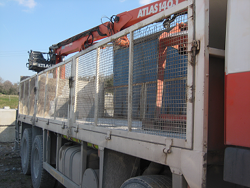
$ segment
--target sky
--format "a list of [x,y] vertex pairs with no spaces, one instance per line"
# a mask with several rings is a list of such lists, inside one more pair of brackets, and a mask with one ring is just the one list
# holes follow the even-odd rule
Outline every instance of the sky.
[[[21,76],[30,76],[36,74],[36,73],[27,69],[26,64],[28,61],[28,51],[33,50],[35,51],[48,52],[51,45],[62,41],[82,32],[101,24],[101,18],[105,16],[110,17],[117,14],[134,9],[146,4],[156,1],[157,0],[0,0],[0,76],[4,81],[8,80],[14,83],[19,82]],[[104,22],[109,21],[104,19]]]

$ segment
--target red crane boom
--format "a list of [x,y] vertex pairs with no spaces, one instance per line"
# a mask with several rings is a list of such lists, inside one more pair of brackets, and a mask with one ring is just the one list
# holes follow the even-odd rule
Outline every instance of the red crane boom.
[[[49,53],[43,53],[35,51],[29,52],[29,63],[27,63],[29,69],[34,71],[39,72],[49,67],[62,61],[62,57],[66,56],[72,53],[81,51],[92,45],[94,42],[112,35],[141,21],[178,4],[186,0],[160,0],[153,3],[128,11],[115,15],[111,17],[109,22],[106,22],[89,30],[83,32],[65,40],[56,44],[52,45],[49,49]],[[129,42],[126,36],[117,40],[119,45],[128,46]],[[43,58],[43,54],[47,54],[49,58]],[[172,18],[170,17],[165,20],[171,20]]]
[[158,13],[167,9],[186,0],[161,0],[138,8],[133,10],[124,12],[117,15],[112,16],[109,22],[104,23],[87,31],[81,33],[63,41],[50,47],[57,55],[57,63],[61,62],[61,56],[67,56],[67,55],[75,52],[80,51],[92,45],[96,41],[110,36],[143,20]]

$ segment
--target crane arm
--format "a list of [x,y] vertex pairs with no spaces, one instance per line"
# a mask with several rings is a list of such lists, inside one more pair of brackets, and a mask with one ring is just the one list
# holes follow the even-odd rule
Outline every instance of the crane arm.
[[[80,51],[92,45],[96,41],[110,36],[143,20],[158,13],[178,4],[186,0],[160,0],[155,2],[138,8],[130,11],[127,11],[111,17],[110,21],[102,24],[87,31],[81,33],[50,47],[51,50],[52,48],[57,56],[66,56],[69,54]],[[56,63],[60,62],[60,58],[56,58],[58,59]]]
[[[139,22],[148,18],[158,13],[174,6],[187,0],[160,0],[150,4],[128,11],[115,15],[111,17],[109,22],[106,22],[89,30],[83,32],[65,40],[56,44],[51,46],[48,53],[44,53],[35,51],[29,51],[29,59],[27,65],[29,69],[34,71],[39,72],[49,67],[62,61],[62,57],[70,54],[76,52],[78,52],[92,45],[94,42],[112,35]],[[126,36],[116,39],[116,44],[122,46],[129,46],[129,41]],[[166,18],[167,24],[171,23],[174,17]],[[48,58],[46,59],[42,56],[47,54]]]

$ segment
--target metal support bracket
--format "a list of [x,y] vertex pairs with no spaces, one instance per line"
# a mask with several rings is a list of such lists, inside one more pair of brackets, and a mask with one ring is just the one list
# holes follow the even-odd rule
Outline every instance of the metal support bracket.
[[65,129],[65,122],[62,122],[62,124],[61,128],[64,129]]
[[163,150],[163,153],[168,154],[172,152],[171,149],[171,148],[173,144],[173,139],[168,140],[170,139],[166,139],[166,146]]
[[[187,102],[193,103],[194,102],[194,98],[192,94],[191,96],[188,100],[187,98]],[[186,86],[189,88],[190,88],[191,92],[193,93],[194,92],[194,88],[192,84],[191,86]],[[188,89],[188,90],[189,90],[190,89]]]
[[49,125],[49,118],[46,124]]
[[77,124],[75,129],[74,132],[78,133],[79,129],[79,124]]
[[74,80],[74,77],[72,76],[70,77],[69,78],[69,88],[72,88]]
[[190,62],[193,67],[195,64],[195,56],[199,53],[200,49],[200,41],[198,40],[193,40],[192,42],[192,46],[190,51],[189,51],[191,54],[191,62]]
[[67,125],[67,137],[69,138],[71,136],[72,132],[71,128],[73,127],[69,125],[68,127]]
[[111,140],[111,131],[107,131],[107,135],[105,137],[106,140]]
[[200,40],[193,40],[192,43],[192,49],[195,49],[196,50],[196,54],[198,54],[200,49]]

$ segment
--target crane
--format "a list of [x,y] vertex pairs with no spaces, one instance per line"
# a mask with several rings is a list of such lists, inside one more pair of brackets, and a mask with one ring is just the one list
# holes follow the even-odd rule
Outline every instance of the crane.
[[[150,4],[128,11],[115,15],[111,16],[108,22],[103,23],[93,28],[78,34],[65,40],[53,45],[49,47],[49,51],[48,53],[36,51],[29,51],[29,57],[27,65],[28,69],[33,71],[40,72],[62,61],[63,57],[75,52],[79,52],[87,48],[92,45],[97,41],[110,36],[114,35],[114,34],[156,14],[180,3],[186,0],[160,0]],[[121,46],[129,46],[129,39],[125,36],[116,40],[116,43]],[[173,22],[176,17],[174,14],[170,17],[164,19],[166,20],[163,23],[165,28],[170,28],[170,23]],[[45,59],[44,56],[48,56]]]

